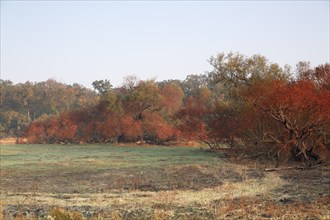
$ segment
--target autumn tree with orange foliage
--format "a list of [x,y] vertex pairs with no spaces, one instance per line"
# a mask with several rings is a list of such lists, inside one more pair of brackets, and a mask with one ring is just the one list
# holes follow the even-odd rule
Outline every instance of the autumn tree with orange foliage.
[[[311,162],[326,158],[329,144],[329,127],[330,123],[329,118],[330,114],[329,77],[330,73],[328,64],[322,65],[314,69],[300,63],[297,69],[298,77],[294,77],[294,75],[287,66],[283,69],[276,64],[269,63],[266,58],[258,55],[247,57],[237,53],[231,53],[227,55],[221,54],[210,59],[214,69],[211,75],[216,83],[220,83],[227,88],[227,100],[238,109],[238,113],[235,117],[243,131],[237,133],[235,139],[243,144],[244,147],[249,149],[251,153],[264,151],[271,155],[274,151],[278,161],[281,159],[287,159],[303,160]],[[230,125],[223,125],[229,127]]]
[[330,146],[330,70],[329,64],[320,65],[312,69],[306,61],[298,63],[296,73],[292,72],[288,66],[281,68],[278,64],[270,63],[265,57],[258,55],[248,57],[238,53],[221,54],[210,58],[210,63],[214,70],[207,75],[189,75],[184,81],[170,80],[158,83],[153,80],[139,80],[134,76],[126,76],[124,85],[114,89],[109,80],[99,80],[92,83],[99,96],[99,104],[64,113],[58,116],[35,121],[26,129],[25,134],[30,143],[83,143],[116,142],[133,142],[157,144],[169,144],[177,140],[194,140],[207,145],[214,151],[222,150],[233,153],[253,155],[263,154],[278,161],[291,159],[311,162],[327,159]]
[[74,121],[72,121],[69,114],[64,113],[59,117],[50,117],[43,121],[38,121],[34,122],[25,130],[25,134],[28,138],[29,142],[34,143],[70,143],[75,142],[75,137],[77,130],[77,126]]
[[312,160],[317,161],[324,155],[319,154],[325,150],[325,145],[329,143],[328,137],[330,129],[330,90],[318,87],[313,81],[304,79],[288,83],[276,80],[271,82],[267,87],[263,86],[255,93],[255,106],[272,119],[274,126],[270,127],[264,134],[264,139],[273,140],[278,146],[277,156],[281,154],[297,159],[304,159],[308,161]]
[[179,120],[178,127],[181,132],[182,137],[188,140],[195,140],[207,144],[210,148],[214,148],[214,141],[211,136],[210,133],[209,117],[212,112],[212,109],[210,105],[211,91],[206,87],[196,88],[194,92],[193,90],[194,95],[191,95],[186,98],[184,107],[179,111],[178,111],[176,116]]

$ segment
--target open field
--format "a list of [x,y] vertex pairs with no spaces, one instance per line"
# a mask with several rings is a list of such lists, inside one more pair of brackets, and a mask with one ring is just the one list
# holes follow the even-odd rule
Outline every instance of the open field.
[[57,213],[70,213],[73,219],[330,219],[330,166],[321,166],[307,170],[286,170],[275,172],[265,172],[263,168],[273,166],[273,164],[256,163],[249,161],[237,161],[224,159],[215,154],[196,147],[157,147],[94,145],[1,145],[1,204],[2,214],[0,218],[7,219],[44,219]]

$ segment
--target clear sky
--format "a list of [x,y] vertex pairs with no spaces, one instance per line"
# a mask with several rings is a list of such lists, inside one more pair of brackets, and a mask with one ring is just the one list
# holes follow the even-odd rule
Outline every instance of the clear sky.
[[135,74],[142,79],[156,78],[157,80],[172,79],[183,79],[190,74],[201,74],[212,69],[207,59],[219,52],[239,52],[246,55],[260,54],[265,56],[271,61],[281,65],[288,64],[294,67],[298,61],[311,61],[312,67],[329,61],[329,1],[166,1],[19,1],[1,0],[1,79],[9,79],[16,83],[28,81],[42,81],[52,78],[68,84],[75,82],[90,87],[93,80],[109,79],[114,86],[121,86],[123,76]]

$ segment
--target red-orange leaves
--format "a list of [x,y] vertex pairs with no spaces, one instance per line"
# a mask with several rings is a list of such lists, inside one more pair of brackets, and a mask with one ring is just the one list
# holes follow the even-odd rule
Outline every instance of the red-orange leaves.
[[65,113],[61,115],[61,116],[58,120],[58,129],[56,133],[54,135],[56,142],[60,142],[69,143],[74,142],[76,133],[77,131],[77,126],[74,121],[71,120],[69,115]]
[[75,138],[77,130],[77,126],[74,121],[71,120],[68,114],[63,114],[58,118],[50,118],[44,121],[38,121],[31,124],[25,131],[24,136],[27,137],[29,143],[70,143],[75,142]]
[[306,80],[290,83],[284,83],[280,81],[275,81],[266,88],[264,88],[263,92],[260,94],[256,103],[266,112],[283,121],[286,120],[290,120],[291,123],[299,124],[310,123],[317,123],[322,121],[326,119],[327,114],[324,114],[324,112],[328,112],[329,102],[328,100],[329,96],[329,91],[322,89],[318,89],[313,82]]
[[186,106],[177,113],[177,118],[179,119],[179,123],[178,127],[181,132],[182,136],[188,139],[201,141],[204,142],[208,140],[209,138],[209,133],[208,128],[210,128],[206,125],[207,121],[206,117],[207,115],[208,110],[205,105],[206,105],[205,100],[201,100],[197,98],[190,96],[186,101]]
[[120,126],[122,130],[122,134],[124,135],[127,140],[138,140],[142,135],[142,131],[141,122],[139,121],[134,120],[132,117],[127,115],[128,116],[123,116],[120,120]]
[[[330,125],[329,115],[330,101],[330,91],[320,87],[311,80],[305,79],[299,81],[287,83],[282,81],[275,80],[268,85],[268,87],[264,87],[262,92],[258,96],[256,104],[262,112],[269,116],[273,121],[273,128],[267,130],[266,132],[272,136],[279,143],[279,147],[291,153],[293,158],[300,157],[317,160],[318,155],[314,153],[314,149],[321,143],[325,144],[326,136],[329,131]],[[276,126],[280,124],[280,128]]]
[[149,138],[154,138],[159,140],[157,141],[163,141],[171,138],[176,135],[176,131],[175,130],[171,125],[166,122],[160,114],[154,113],[152,113],[147,115],[143,123],[143,127],[144,129],[145,135],[151,137]]
[[46,138],[47,139],[46,131],[45,127],[43,123],[38,121],[31,124],[25,131],[23,136],[27,138],[27,142],[30,143],[45,143],[47,142]]

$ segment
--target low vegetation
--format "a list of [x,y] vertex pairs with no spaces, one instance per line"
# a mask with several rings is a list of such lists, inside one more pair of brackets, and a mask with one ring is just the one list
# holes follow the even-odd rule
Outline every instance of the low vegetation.
[[302,170],[285,170],[274,172],[267,172],[264,168],[274,165],[266,163],[256,163],[250,160],[242,161],[238,164],[236,160],[221,159],[218,155],[197,147],[165,147],[153,146],[147,147],[131,146],[93,145],[71,145],[70,147],[63,145],[1,145],[1,198],[3,219],[161,219],[295,219],[327,219],[330,215],[329,210],[330,192],[328,186],[330,182],[329,175],[330,169],[329,165]]

